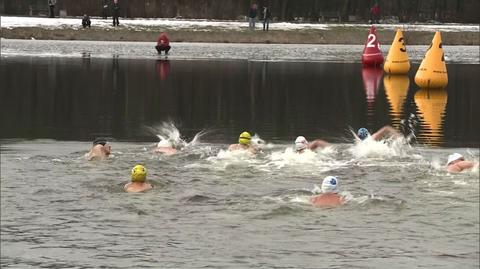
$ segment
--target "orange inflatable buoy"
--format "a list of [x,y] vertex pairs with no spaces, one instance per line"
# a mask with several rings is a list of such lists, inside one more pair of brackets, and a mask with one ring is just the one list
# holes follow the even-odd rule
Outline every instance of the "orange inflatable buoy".
[[362,63],[364,67],[381,66],[382,62],[383,64],[384,59],[383,55],[380,49],[380,45],[377,38],[375,26],[371,26],[364,48],[362,55]]
[[391,108],[391,115],[393,119],[394,126],[400,123],[403,110],[403,106],[405,102],[406,97],[408,93],[410,81],[408,76],[404,75],[389,75],[384,77],[383,81],[385,92]]
[[401,30],[397,30],[396,34],[388,53],[384,65],[384,72],[391,74],[405,74],[409,72],[410,66],[409,58],[406,49],[405,45],[405,41]]
[[427,51],[415,76],[415,83],[421,88],[444,88],[448,83],[448,76],[444,56],[444,52],[442,47],[441,34],[437,30],[430,46]]

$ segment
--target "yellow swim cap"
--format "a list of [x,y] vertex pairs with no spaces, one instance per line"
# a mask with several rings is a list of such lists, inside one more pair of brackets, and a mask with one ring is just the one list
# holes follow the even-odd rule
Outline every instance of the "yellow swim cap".
[[248,132],[244,132],[240,134],[239,139],[239,144],[244,145],[248,145],[250,144],[251,136]]
[[134,166],[131,172],[132,183],[133,182],[144,182],[146,178],[147,172],[146,168],[144,166],[140,165],[135,165],[137,166]]

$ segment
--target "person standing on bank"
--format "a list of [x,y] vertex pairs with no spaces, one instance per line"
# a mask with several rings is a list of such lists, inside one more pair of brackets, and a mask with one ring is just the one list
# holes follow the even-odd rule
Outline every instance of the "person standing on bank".
[[118,0],[113,0],[113,26],[119,26],[119,9],[120,9],[119,5]]
[[262,17],[263,23],[263,31],[268,31],[269,29],[269,22],[271,19],[271,13],[269,8],[265,7],[263,7]]
[[255,25],[257,14],[257,4],[253,3],[255,4],[252,4],[248,14],[249,18],[249,28],[250,30],[254,30],[255,29]]
[[91,25],[91,21],[88,15],[86,14],[85,13],[82,19],[82,24],[83,28],[86,28],[88,26],[90,29]]
[[102,17],[103,19],[107,19],[109,17],[107,16],[108,10],[108,4],[107,0],[102,0]]
[[48,0],[49,10],[49,16],[50,18],[54,18],[55,17],[54,13],[56,2],[56,0]]
[[373,7],[370,10],[371,17],[371,21],[372,25],[374,23],[378,24],[379,23],[380,15],[380,8],[378,4],[379,3],[375,3]]

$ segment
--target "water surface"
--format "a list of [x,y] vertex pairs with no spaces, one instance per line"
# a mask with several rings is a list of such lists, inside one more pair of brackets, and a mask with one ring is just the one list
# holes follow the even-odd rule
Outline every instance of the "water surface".
[[[419,268],[479,268],[479,158],[478,89],[478,65],[463,61],[448,65],[449,85],[443,90],[419,90],[412,80],[418,64],[414,63],[409,76],[391,77],[374,70],[362,70],[358,62],[231,59],[130,58],[119,55],[109,58],[92,54],[79,57],[21,56],[7,53],[0,62],[1,190],[1,268]],[[408,121],[417,139],[354,143],[350,130],[365,126],[372,130],[389,123],[400,131],[412,114],[418,122]],[[323,178],[329,175],[337,175],[346,204],[336,208],[314,208],[308,202]],[[184,140],[190,141],[201,129],[207,132],[172,157],[151,153],[158,139],[155,134],[176,131],[164,122],[174,122]],[[258,155],[233,154],[225,150],[244,129],[257,134],[266,141]],[[129,180],[130,169],[137,163],[143,163],[155,188],[146,194],[126,194],[121,189]],[[95,136],[108,136],[114,153],[107,161],[90,162],[83,158]],[[329,148],[300,155],[292,152],[292,141],[299,135],[333,142]],[[445,173],[446,157],[457,151],[477,164],[473,171],[457,174]],[[202,49],[192,45],[195,54]]]

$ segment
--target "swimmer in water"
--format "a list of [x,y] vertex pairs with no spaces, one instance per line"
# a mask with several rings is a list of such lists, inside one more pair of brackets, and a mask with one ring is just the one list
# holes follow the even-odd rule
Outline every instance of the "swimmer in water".
[[102,160],[108,158],[111,152],[111,146],[110,146],[105,138],[97,138],[93,141],[93,145],[90,151],[86,155],[88,160]]
[[250,133],[246,132],[242,132],[239,137],[239,143],[237,144],[231,144],[228,149],[229,151],[244,150],[254,154],[258,151],[257,150],[252,144],[251,141],[251,137]]
[[306,138],[302,136],[298,136],[295,141],[295,152],[300,154],[306,152],[304,151],[308,149],[313,151],[317,149],[318,148],[323,148],[328,146],[330,144],[325,141],[320,139],[317,139],[309,143],[306,139]]
[[124,187],[124,191],[127,192],[131,193],[135,193],[147,191],[153,188],[154,187],[150,183],[146,182],[147,171],[145,167],[141,165],[138,165],[134,166],[131,172],[131,182],[126,184]]
[[311,197],[310,201],[314,206],[323,207],[332,207],[344,204],[344,200],[342,196],[338,194],[338,187],[339,183],[337,178],[333,176],[328,176],[324,178],[321,187],[322,193],[318,195]]
[[373,138],[376,141],[382,140],[385,137],[400,137],[401,135],[399,132],[392,127],[388,125],[386,125],[373,134],[369,134],[371,133],[365,128],[360,128],[357,133],[356,139],[363,141],[364,140],[369,137]]
[[177,153],[177,149],[173,147],[173,145],[167,140],[161,140],[157,145],[157,146],[153,151],[153,152],[168,155],[172,155]]
[[446,170],[451,173],[458,173],[463,171],[464,170],[470,169],[474,167],[474,163],[470,161],[465,160],[465,159],[461,154],[457,153],[452,153],[454,154],[449,155],[446,167]]

